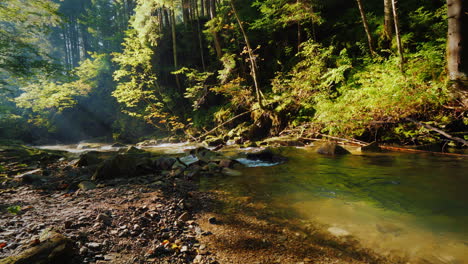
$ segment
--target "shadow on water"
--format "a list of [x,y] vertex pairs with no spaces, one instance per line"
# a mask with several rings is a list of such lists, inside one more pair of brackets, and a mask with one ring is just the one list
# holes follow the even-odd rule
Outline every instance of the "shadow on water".
[[468,164],[466,159],[397,153],[354,155],[339,157],[327,157],[316,154],[314,149],[285,148],[281,153],[290,159],[286,164],[270,167],[245,168],[243,176],[209,180],[201,184],[208,189],[219,189],[227,191],[236,197],[249,196],[256,202],[265,203],[270,210],[276,210],[286,218],[312,220],[345,230],[363,241],[363,245],[383,250],[385,254],[389,250],[400,251],[421,263],[468,263],[468,238],[468,174]]

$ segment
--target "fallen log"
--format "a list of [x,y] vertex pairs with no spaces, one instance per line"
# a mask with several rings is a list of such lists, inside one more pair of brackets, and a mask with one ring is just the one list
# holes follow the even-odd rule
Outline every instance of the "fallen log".
[[468,146],[468,141],[458,137],[455,137],[438,128],[432,126],[418,121],[411,118],[405,118],[405,120],[412,122],[427,129],[434,131],[453,141],[459,142],[465,146]]

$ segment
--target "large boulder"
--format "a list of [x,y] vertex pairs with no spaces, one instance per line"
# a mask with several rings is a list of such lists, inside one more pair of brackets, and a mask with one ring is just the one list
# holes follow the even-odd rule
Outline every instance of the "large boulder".
[[325,155],[334,156],[339,155],[343,155],[350,154],[350,152],[344,148],[338,145],[337,143],[333,142],[327,142],[323,144],[322,144],[317,151],[317,153]]
[[246,158],[252,160],[256,160],[271,163],[278,163],[287,161],[287,158],[277,154],[275,152],[272,148],[266,148],[266,149],[256,152],[246,154]]
[[70,259],[71,260],[75,254],[73,243],[70,239],[58,233],[49,231],[49,232],[41,237],[39,244],[22,252],[17,255],[8,257],[0,260],[0,264],[43,264],[66,263],[71,263]]
[[216,161],[223,159],[223,156],[220,154],[203,147],[198,147],[198,148],[190,150],[190,154],[195,157],[196,157],[200,160],[205,162]]
[[79,156],[79,160],[77,161],[76,166],[80,167],[87,166],[91,166],[96,165],[102,162],[103,160],[101,157],[101,153],[97,151],[90,151],[85,153],[84,153]]
[[153,161],[153,167],[158,170],[170,170],[173,166],[176,163],[177,159],[172,157],[161,157]]
[[121,178],[134,177],[149,172],[153,171],[153,165],[151,160],[146,155],[130,154],[121,153],[111,157],[100,164],[95,172],[92,177],[92,180],[101,180],[117,178]]

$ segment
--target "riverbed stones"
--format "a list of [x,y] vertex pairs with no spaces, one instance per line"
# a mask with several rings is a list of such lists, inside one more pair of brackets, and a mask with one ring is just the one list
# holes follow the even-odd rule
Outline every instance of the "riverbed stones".
[[338,145],[337,143],[333,142],[327,142],[323,144],[318,148],[317,153],[325,155],[332,156],[343,155],[350,154],[350,152],[344,148]]

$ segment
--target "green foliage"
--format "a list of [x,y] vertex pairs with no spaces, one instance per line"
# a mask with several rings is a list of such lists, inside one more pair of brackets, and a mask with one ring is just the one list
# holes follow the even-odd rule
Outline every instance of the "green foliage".
[[207,82],[210,77],[215,74],[211,72],[199,72],[195,69],[191,69],[184,67],[179,70],[172,73],[175,74],[179,74],[184,75],[187,79],[187,84],[188,86],[184,95],[186,99],[187,97],[192,102],[192,106],[194,110],[199,109],[201,105],[205,103],[209,91],[208,87]]
[[3,80],[0,83],[0,88],[7,83],[5,81],[8,76],[17,77],[29,77],[41,73],[49,73],[56,71],[56,66],[46,53],[45,40],[46,34],[50,27],[58,25],[60,20],[56,12],[58,5],[49,0],[28,1],[24,0],[5,0],[0,3],[0,76]]
[[103,54],[101,55],[93,54],[91,59],[84,60],[74,71],[75,81],[61,83],[47,80],[38,80],[22,88],[23,93],[15,99],[15,101],[18,107],[30,109],[34,112],[39,113],[50,111],[60,112],[65,109],[73,107],[77,102],[78,97],[85,96],[91,92],[92,88],[96,88],[98,81],[100,72],[109,70],[109,60],[107,55]]
[[312,1],[302,1],[280,0],[268,0],[264,1],[256,0],[251,6],[258,8],[261,14],[261,18],[256,20],[252,27],[255,29],[266,29],[277,30],[281,28],[284,28],[293,24],[301,24],[310,23],[321,24],[323,21],[318,14],[314,12]]
[[7,209],[8,212],[15,215],[19,214],[21,211],[21,206],[17,205],[15,206],[9,206]]
[[329,98],[323,97],[317,99],[315,120],[323,125],[324,132],[336,135],[360,135],[366,130],[387,123],[399,122],[402,118],[417,114],[426,113],[437,108],[447,100],[447,95],[440,77],[443,72],[443,59],[437,58],[439,53],[435,47],[427,47],[408,57],[406,73],[401,73],[398,67],[398,61],[396,57],[381,62],[371,63],[361,70],[355,73],[348,83],[340,89],[341,95],[337,98]]
[[315,111],[314,105],[318,97],[328,98],[336,96],[337,88],[344,83],[346,74],[352,66],[345,49],[338,55],[334,55],[334,47],[325,48],[318,44],[311,41],[302,44],[302,49],[297,55],[300,60],[289,73],[282,75],[281,74],[272,81],[272,89],[274,93],[273,100],[276,104],[275,111],[285,116],[293,125],[297,125],[305,121],[311,121]]

